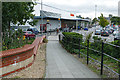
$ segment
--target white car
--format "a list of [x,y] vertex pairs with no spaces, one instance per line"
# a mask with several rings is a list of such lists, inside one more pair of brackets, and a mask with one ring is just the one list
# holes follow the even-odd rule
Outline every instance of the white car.
[[113,32],[113,36],[114,36],[118,33],[120,32],[117,30]]
[[114,40],[120,40],[120,33],[117,33],[114,38]]

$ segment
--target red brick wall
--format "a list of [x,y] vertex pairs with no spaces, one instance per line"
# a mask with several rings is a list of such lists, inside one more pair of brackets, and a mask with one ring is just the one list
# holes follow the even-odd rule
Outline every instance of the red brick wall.
[[[5,50],[7,51],[2,51],[2,54],[0,54],[0,60],[2,64],[0,64],[0,67],[0,68],[8,66],[14,64],[15,62],[18,63],[25,60],[29,58],[33,55],[36,55],[38,47],[43,41],[43,40],[45,37],[44,35],[43,37],[39,38],[41,37],[36,38],[32,44],[30,45],[25,45],[24,47],[15,49]],[[12,71],[14,72],[18,71],[16,70],[17,71]],[[4,76],[5,74],[1,75]],[[18,70],[20,70],[19,68]],[[7,72],[6,75],[7,74],[8,74]],[[28,64],[29,66],[29,63]],[[10,74],[10,71],[9,73]]]

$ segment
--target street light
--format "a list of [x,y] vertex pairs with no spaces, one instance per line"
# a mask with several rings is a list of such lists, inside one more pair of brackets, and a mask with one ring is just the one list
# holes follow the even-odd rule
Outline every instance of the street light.
[[43,10],[42,3],[43,3],[42,0],[41,1],[41,13],[39,14],[42,14],[41,16],[42,26],[41,25],[42,29],[42,35],[43,33]]
[[96,20],[97,18],[96,17],[97,5],[95,5],[95,27],[96,25]]

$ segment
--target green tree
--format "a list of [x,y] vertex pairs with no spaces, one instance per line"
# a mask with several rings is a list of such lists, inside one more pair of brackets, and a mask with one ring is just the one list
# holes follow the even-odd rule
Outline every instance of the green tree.
[[16,24],[17,22],[19,26],[20,25],[23,25],[28,21],[26,20],[33,19],[34,15],[31,13],[35,10],[33,9],[35,4],[32,2],[3,2],[2,5],[2,31],[5,32],[7,28],[9,31],[10,29],[10,23]]
[[83,18],[82,17],[81,15],[79,15],[75,17],[79,18]]
[[114,25],[120,25],[120,17],[115,16],[111,18],[111,23]]
[[104,17],[102,13],[100,17],[99,16],[100,22],[99,20],[99,25],[103,27],[103,28],[109,24],[109,23]]
[[95,24],[93,23],[98,22],[97,18],[95,18],[92,20],[92,24]]

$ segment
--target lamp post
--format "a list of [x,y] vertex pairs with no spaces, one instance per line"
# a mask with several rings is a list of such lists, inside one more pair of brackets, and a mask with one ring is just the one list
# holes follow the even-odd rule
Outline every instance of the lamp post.
[[41,1],[41,15],[42,27],[41,25],[42,29],[42,35],[43,33],[43,9],[42,2],[43,4],[42,0]]
[[95,7],[95,19],[96,17],[95,21],[95,27],[96,25],[96,18],[97,20],[96,16],[97,6],[96,4]]

